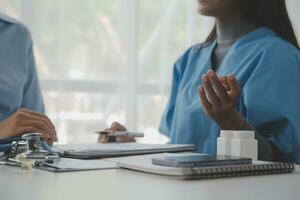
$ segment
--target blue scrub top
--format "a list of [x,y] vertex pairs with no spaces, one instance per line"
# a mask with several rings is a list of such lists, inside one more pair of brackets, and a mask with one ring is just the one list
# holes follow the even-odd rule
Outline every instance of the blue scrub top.
[[0,14],[0,87],[0,121],[2,121],[21,108],[26,108],[38,112],[44,112],[44,108],[43,101],[38,81],[33,50],[32,40],[28,30],[25,26],[13,19],[4,15]]
[[[293,46],[280,38],[272,31],[266,27],[262,27],[240,38],[230,49],[217,71],[217,75],[222,76],[231,74],[235,75],[241,87],[241,95],[237,107],[240,112],[251,125],[266,139],[279,148],[287,159],[300,164],[300,52]],[[220,130],[216,123],[206,115],[202,107],[198,93],[198,88],[202,83],[201,76],[211,69],[211,55],[216,44],[216,40],[214,42],[196,45],[190,48],[174,65],[173,80],[170,98],[160,124],[160,131],[169,137],[171,143],[180,143],[195,144],[199,153],[216,154],[216,141],[219,134]]]

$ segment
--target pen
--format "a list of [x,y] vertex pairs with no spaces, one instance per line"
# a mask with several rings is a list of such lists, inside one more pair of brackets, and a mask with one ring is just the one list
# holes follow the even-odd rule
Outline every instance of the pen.
[[125,136],[136,137],[144,137],[144,133],[140,132],[136,132],[122,131],[117,131],[112,135],[107,135],[111,132],[109,130],[106,130],[102,131],[95,131],[94,133],[102,135],[105,135],[109,137]]

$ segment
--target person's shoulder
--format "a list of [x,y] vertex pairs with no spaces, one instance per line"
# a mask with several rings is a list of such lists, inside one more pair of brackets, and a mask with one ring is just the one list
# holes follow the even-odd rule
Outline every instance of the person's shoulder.
[[21,22],[16,19],[2,13],[0,13],[0,20],[2,23],[11,24],[9,25],[17,24],[21,24]]
[[300,52],[298,48],[289,42],[279,36],[275,33],[269,29],[269,32],[263,37],[254,40],[252,44],[254,48],[251,50],[255,51],[256,58],[259,58],[259,66],[256,70],[264,70],[270,67],[274,70],[276,68],[280,70],[291,70],[299,72],[300,68]]
[[22,36],[27,38],[31,38],[29,29],[23,24],[23,23],[16,19],[2,13],[0,13],[0,22],[5,28],[9,29],[12,36],[18,35],[19,37]]
[[278,36],[275,36],[271,37],[265,38],[265,50],[280,51],[282,53],[287,52],[285,53],[290,53],[292,51],[298,51],[298,49],[293,45],[289,42]]
[[294,67],[299,67],[300,53],[298,49],[293,45],[281,37],[272,30],[267,27],[261,27],[250,34],[246,37],[240,42],[241,52],[251,55],[255,63],[259,64],[263,68],[277,64],[279,66],[288,65]]
[[295,57],[300,57],[300,54],[299,49],[289,42],[278,36],[278,35],[274,33],[272,34],[266,35],[265,37],[261,38],[261,42],[259,43],[263,44],[261,48],[266,54],[271,56],[274,58],[279,58],[281,59]]
[[266,45],[264,49],[264,57],[266,58],[266,62],[265,60],[267,66],[270,65],[281,64],[278,66],[285,65],[281,67],[290,68],[299,68],[300,66],[300,51],[293,45],[289,42],[281,38],[276,36],[277,37],[270,38],[266,41]]

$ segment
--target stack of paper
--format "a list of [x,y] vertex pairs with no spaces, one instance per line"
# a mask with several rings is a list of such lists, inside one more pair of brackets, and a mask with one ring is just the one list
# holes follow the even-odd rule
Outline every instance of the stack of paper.
[[74,159],[62,158],[60,159],[53,162],[54,163],[45,161],[41,162],[36,162],[35,168],[56,172],[64,172],[77,171],[96,170],[113,169],[117,168],[115,164],[111,162],[99,160],[82,160]]

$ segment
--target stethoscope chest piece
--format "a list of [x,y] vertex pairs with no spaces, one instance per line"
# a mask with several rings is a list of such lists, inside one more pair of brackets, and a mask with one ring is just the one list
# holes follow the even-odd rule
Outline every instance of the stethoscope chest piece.
[[22,136],[22,139],[25,140],[25,144],[26,146],[25,151],[16,155],[15,158],[16,162],[20,163],[21,167],[26,169],[30,168],[34,165],[37,165],[37,163],[44,162],[50,162],[48,161],[54,162],[54,161],[59,159],[58,153],[54,153],[43,139],[42,135],[39,133],[29,133]]
[[24,139],[26,143],[26,150],[23,154],[23,155],[25,159],[44,160],[52,160],[57,159],[60,157],[58,155],[52,152],[50,148],[43,139],[42,135],[39,133],[29,133],[22,136],[22,139]]

